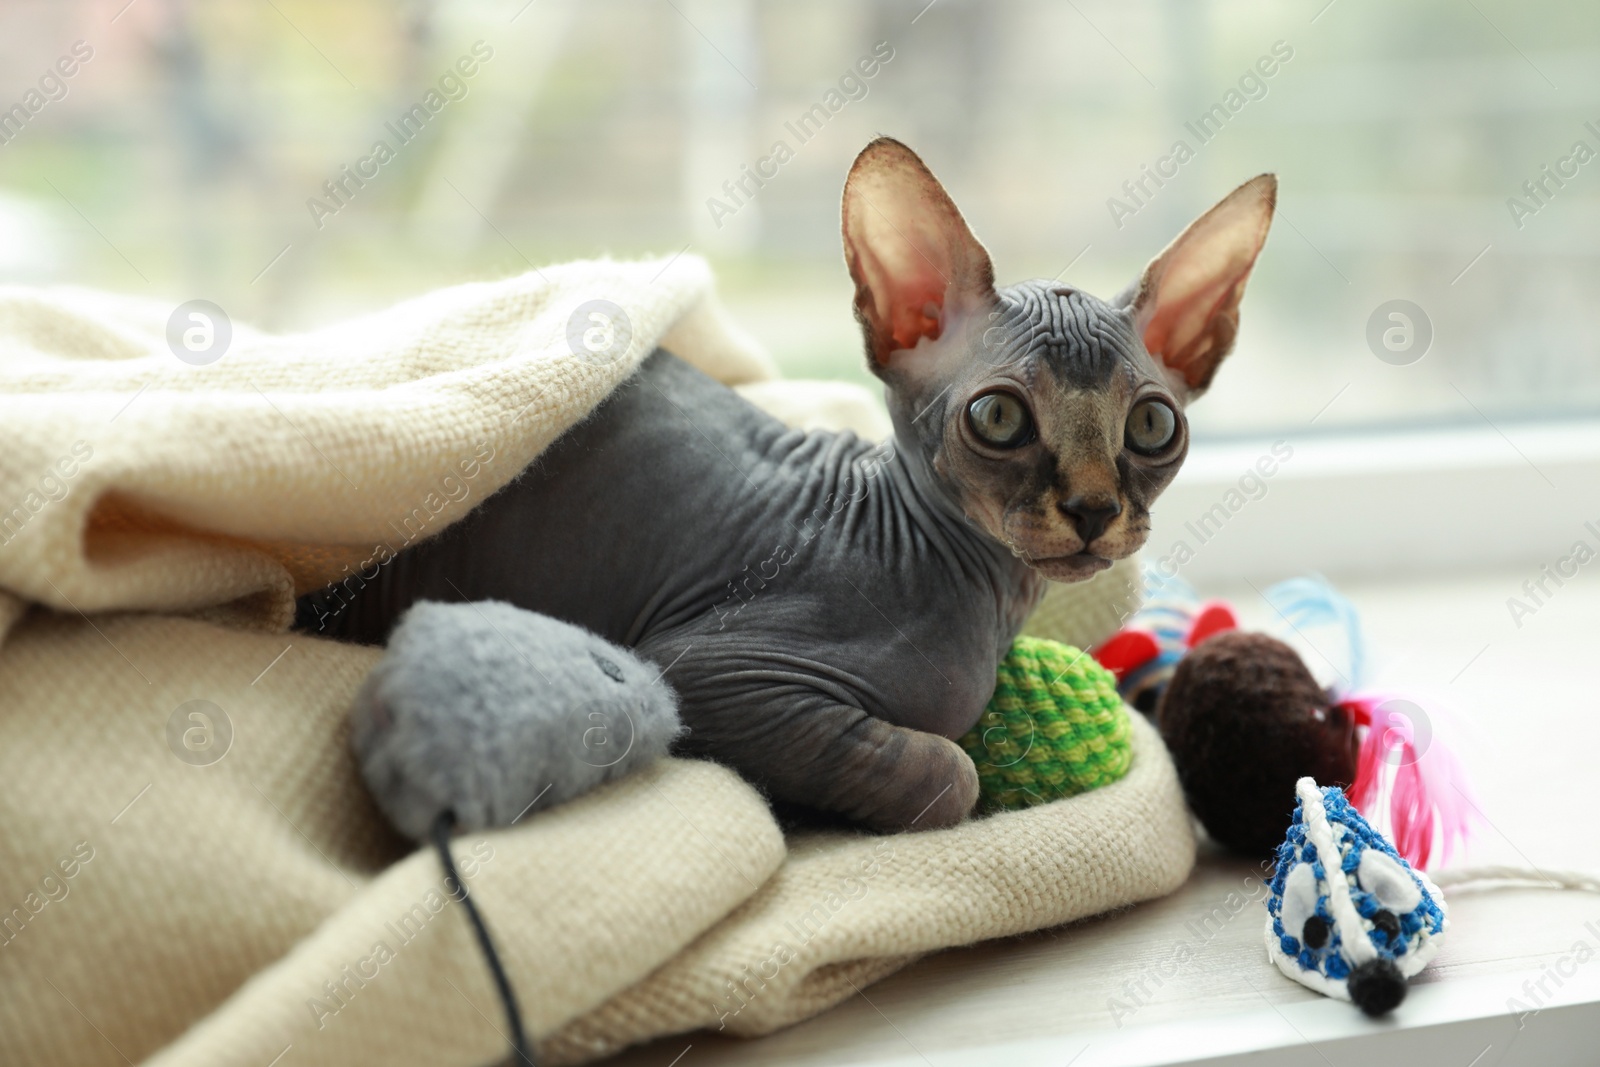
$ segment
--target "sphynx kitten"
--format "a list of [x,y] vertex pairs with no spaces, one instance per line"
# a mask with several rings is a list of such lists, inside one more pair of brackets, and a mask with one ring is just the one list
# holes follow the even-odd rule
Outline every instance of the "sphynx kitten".
[[[571,428],[513,482],[441,535],[401,552],[348,604],[320,621],[323,634],[381,643],[402,613],[418,601],[500,600],[580,626],[667,670],[687,730],[674,750],[724,761],[778,800],[823,810],[883,830],[947,827],[969,814],[979,793],[975,767],[954,740],[973,726],[993,691],[997,664],[1050,581],[1083,581],[1146,542],[1151,504],[1176,473],[1188,450],[1184,405],[1205,390],[1235,337],[1241,295],[1270,226],[1277,183],[1267,174],[1245,183],[1185,229],[1124,292],[1109,300],[1037,279],[997,289],[990,259],[939,182],[908,147],[880,138],[859,153],[843,189],[843,244],[871,370],[884,381],[895,437],[883,446],[843,433],[792,430],[665,350],[658,350],[584,422]],[[419,739],[434,767],[483,757],[482,747],[436,733]],[[528,754],[495,749],[496,773],[513,774]],[[471,791],[473,774],[450,778]],[[301,613],[315,633],[318,611]]]

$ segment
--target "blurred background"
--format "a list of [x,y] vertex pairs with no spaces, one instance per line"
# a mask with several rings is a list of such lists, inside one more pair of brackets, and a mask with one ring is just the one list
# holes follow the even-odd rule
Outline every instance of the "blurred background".
[[[1001,281],[1050,276],[1110,296],[1192,217],[1258,171],[1281,175],[1280,216],[1245,303],[1239,349],[1193,418],[1200,438],[1299,430],[1545,420],[1600,411],[1600,159],[1600,5],[1502,0],[1279,0],[984,0],[339,0],[6,0],[0,54],[0,277],[13,282],[89,285],[170,300],[213,299],[237,319],[281,330],[301,329],[437,287],[577,257],[700,254],[714,262],[727,302],[792,375],[866,379],[838,237],[838,192],[852,156],[878,132],[907,140],[941,177],[994,257]],[[1426,321],[1380,319],[1429,340],[1422,358],[1376,359],[1368,324],[1392,300],[1411,301]],[[749,196],[731,185],[756,167],[771,175]]]

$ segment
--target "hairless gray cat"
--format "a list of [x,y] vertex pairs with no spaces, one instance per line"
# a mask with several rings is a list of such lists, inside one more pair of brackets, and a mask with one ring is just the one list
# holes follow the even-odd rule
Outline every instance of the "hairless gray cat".
[[843,195],[843,243],[871,368],[884,382],[895,435],[882,445],[844,433],[792,430],[669,353],[659,349],[585,421],[569,430],[514,481],[439,536],[402,552],[337,613],[310,612],[308,629],[366,642],[382,642],[399,616],[416,601],[500,600],[584,627],[668,671],[687,730],[676,749],[729,763],[772,796],[888,830],[950,826],[971,811],[979,788],[974,766],[954,740],[973,726],[993,691],[997,664],[1050,581],[1081,581],[1139,549],[1149,534],[1149,506],[1178,470],[1189,445],[1183,406],[1205,389],[1233,342],[1241,294],[1271,224],[1276,185],[1270,174],[1248,181],[1193,223],[1112,301],[1042,280],[996,289],[991,261],[938,181],[907,146],[882,138],[865,147],[851,169]]

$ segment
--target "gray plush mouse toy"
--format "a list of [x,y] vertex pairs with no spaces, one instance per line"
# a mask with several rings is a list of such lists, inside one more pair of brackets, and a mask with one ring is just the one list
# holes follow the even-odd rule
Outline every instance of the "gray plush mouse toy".
[[362,776],[382,811],[401,832],[435,847],[451,894],[464,907],[504,1009],[513,1064],[534,1065],[518,1001],[488,927],[459,876],[449,845],[453,831],[510,826],[531,812],[558,805],[660,758],[683,729],[675,696],[655,666],[580,627],[493,600],[460,604],[419,601],[396,624],[385,654],[357,692],[351,708],[351,742]]
[[556,805],[658,759],[682,730],[675,693],[660,679],[661,669],[579,627],[495,600],[463,604],[419,602],[396,625],[384,656],[358,691],[352,706],[352,745],[363,777],[383,812],[401,832],[425,841],[441,815],[453,812],[455,826],[466,830],[508,826],[529,813]]

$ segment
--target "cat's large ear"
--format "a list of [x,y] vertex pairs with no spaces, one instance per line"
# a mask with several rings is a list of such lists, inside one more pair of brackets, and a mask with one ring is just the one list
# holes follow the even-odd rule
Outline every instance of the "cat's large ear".
[[937,179],[911,150],[894,139],[879,138],[862,150],[850,170],[843,193],[842,229],[845,257],[856,288],[855,309],[865,335],[869,362],[874,373],[884,374],[893,352],[914,348],[921,338],[937,339],[953,313],[983,309],[995,297],[992,262]]
[[1183,380],[1191,398],[1207,388],[1219,364],[1232,347],[1238,327],[1238,312],[1245,285],[1266,238],[1273,215],[1277,185],[1275,175],[1264,174],[1247,181],[1187,227],[1165,250],[1151,261],[1130,295],[1136,326],[1149,353]]

